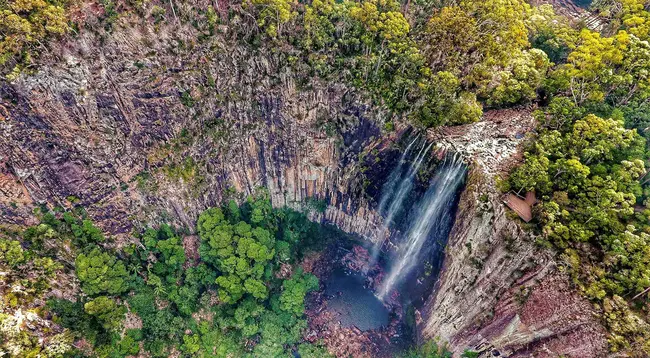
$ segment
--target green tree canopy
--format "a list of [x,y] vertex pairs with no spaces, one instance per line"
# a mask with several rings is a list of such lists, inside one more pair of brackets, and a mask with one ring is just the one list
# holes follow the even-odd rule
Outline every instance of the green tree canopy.
[[108,330],[113,330],[120,327],[126,311],[125,307],[118,305],[115,300],[105,296],[100,296],[84,304],[84,309],[86,313],[97,318],[104,328]]
[[19,1],[6,1],[0,2],[0,32],[3,36],[0,40],[0,67],[5,67],[5,73],[13,71],[12,76],[16,76],[20,71],[20,67],[16,65],[20,62],[29,63],[30,51],[41,44],[48,36],[62,35],[68,31],[67,18],[65,11],[62,5],[65,2],[54,0],[21,0]]
[[318,279],[314,275],[302,273],[302,270],[297,270],[290,279],[283,282],[283,290],[280,296],[280,308],[285,311],[298,315],[302,314],[304,311],[304,300],[307,293],[318,289],[319,287]]
[[83,291],[90,296],[101,294],[109,294],[113,295],[120,294],[128,290],[130,281],[129,275],[123,262],[114,256],[96,247],[86,254],[82,253],[78,255],[75,261],[76,271],[77,276],[81,282]]
[[[233,224],[226,220],[222,210],[218,208],[212,208],[201,214],[197,223],[198,229],[202,242],[200,250],[202,259],[212,264],[221,272],[221,276],[217,277],[216,282],[219,287],[219,295],[221,300],[228,303],[237,302],[247,292],[260,300],[268,297],[268,290],[262,279],[266,266],[275,257],[275,239],[269,231],[262,227],[253,227],[244,221]],[[252,205],[251,218],[252,223],[262,223],[266,220],[262,208],[257,205]]]

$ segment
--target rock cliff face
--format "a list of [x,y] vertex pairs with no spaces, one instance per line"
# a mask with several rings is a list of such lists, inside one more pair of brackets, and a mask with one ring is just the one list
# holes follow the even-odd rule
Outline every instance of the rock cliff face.
[[190,27],[180,31],[162,28],[154,35],[149,28],[134,25],[107,38],[100,38],[87,32],[52,55],[52,64],[11,84],[2,84],[0,156],[0,208],[7,223],[30,224],[32,207],[38,204],[62,205],[82,204],[96,222],[113,235],[127,234],[140,223],[166,221],[192,228],[200,211],[223,202],[223,193],[238,193],[240,198],[262,187],[268,188],[273,204],[295,206],[308,200],[323,200],[330,204],[323,213],[314,213],[315,218],[335,224],[346,231],[371,237],[380,220],[362,196],[362,180],[357,159],[361,151],[386,144],[379,141],[381,112],[373,112],[358,93],[341,85],[325,85],[314,81],[300,89],[294,73],[288,72],[279,55],[257,53],[226,43],[225,37],[205,44],[191,43],[197,36]]
[[[199,36],[192,27],[152,29],[133,24],[106,37],[86,31],[49,55],[50,65],[11,84],[0,84],[0,209],[4,225],[24,225],[36,222],[31,212],[36,205],[62,206],[83,205],[92,219],[120,240],[127,240],[132,229],[150,223],[169,222],[192,229],[199,212],[230,197],[239,198],[266,186],[274,206],[296,206],[324,201],[325,211],[313,210],[312,217],[373,240],[382,221],[363,189],[369,184],[380,189],[395,153],[389,145],[401,131],[388,135],[381,133],[385,112],[369,105],[363,94],[342,85],[305,81],[286,66],[284,57],[273,53],[256,53],[229,43],[229,28],[220,28],[221,35],[205,43],[194,43]],[[423,315],[422,336],[447,339],[457,353],[468,347],[509,356],[553,356],[598,357],[604,352],[604,332],[593,317],[589,305],[572,292],[549,254],[538,250],[529,235],[508,218],[494,186],[494,175],[516,155],[518,142],[530,121],[526,111],[511,111],[470,126],[436,131],[430,135],[437,141],[476,160],[447,249],[445,269]],[[512,129],[507,123],[519,123],[525,127]],[[369,154],[383,158],[380,162],[368,158]]]
[[502,202],[502,194],[496,189],[495,176],[516,161],[522,134],[531,128],[532,119],[527,110],[490,112],[483,122],[466,126],[436,130],[429,134],[445,145],[456,148],[467,157],[474,159],[465,190],[462,194],[455,224],[447,244],[444,268],[434,291],[425,308],[420,326],[422,336],[426,338],[442,338],[458,355],[466,349],[482,352],[481,356],[530,357],[601,357],[606,355],[607,347],[605,331],[590,303],[572,290],[568,279],[550,251],[540,248],[529,230],[524,230],[515,214],[508,212]]

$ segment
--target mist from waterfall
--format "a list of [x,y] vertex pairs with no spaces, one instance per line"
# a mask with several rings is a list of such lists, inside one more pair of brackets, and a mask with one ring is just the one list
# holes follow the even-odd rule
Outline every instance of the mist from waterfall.
[[445,161],[435,175],[422,199],[418,204],[418,210],[407,231],[404,242],[399,247],[396,259],[378,293],[378,297],[383,300],[410,272],[423,258],[421,252],[428,252],[424,246],[433,229],[443,228],[446,221],[453,215],[454,201],[457,191],[464,179],[466,167],[460,158],[454,157]]
[[[404,201],[412,190],[415,181],[415,177],[425,159],[428,152],[432,145],[424,142],[408,170],[404,174],[404,166],[412,148],[419,138],[417,136],[407,147],[401,157],[397,165],[390,175],[388,180],[382,189],[382,197],[379,204],[379,213],[384,216],[382,227],[380,229],[380,235],[386,232],[392,222],[403,207]],[[373,267],[377,261],[383,245],[387,237],[385,237],[373,246],[368,267]]]

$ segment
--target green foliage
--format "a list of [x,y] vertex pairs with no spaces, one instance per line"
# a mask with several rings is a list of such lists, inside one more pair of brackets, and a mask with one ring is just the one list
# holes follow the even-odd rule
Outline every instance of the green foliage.
[[399,3],[391,0],[344,1],[338,2],[317,0],[304,7],[304,11],[294,20],[305,30],[297,35],[300,40],[302,55],[308,65],[315,73],[326,77],[335,73],[343,76],[352,83],[369,91],[390,109],[398,113],[406,113],[411,120],[426,127],[448,124],[461,124],[475,122],[482,116],[482,106],[479,99],[494,107],[525,103],[535,99],[551,65],[547,53],[530,47],[529,36],[544,49],[555,50],[554,55],[566,49],[568,35],[554,30],[542,20],[558,17],[549,9],[535,11],[523,0],[462,1],[454,5],[445,6],[434,12],[423,31],[419,31],[417,42],[409,22],[400,10]]
[[280,308],[285,311],[299,315],[304,311],[304,299],[307,293],[318,289],[319,287],[318,279],[311,274],[304,274],[301,270],[297,270],[290,279],[283,282],[283,290],[280,296]]
[[[649,352],[646,321],[638,307],[647,306],[648,294],[630,300],[650,286],[650,234],[645,146],[639,134],[650,137],[649,16],[646,0],[619,0],[619,13],[612,13],[612,35],[574,28],[548,6],[533,7],[523,0],[474,0],[427,2],[426,20],[403,15],[400,2],[392,0],[316,0],[304,3],[281,0],[245,0],[240,8],[230,8],[226,18],[210,7],[204,12],[209,36],[218,36],[217,24],[230,20],[224,27],[244,44],[270,52],[300,87],[312,79],[353,84],[371,96],[372,104],[389,110],[393,116],[385,119],[389,130],[401,117],[426,127],[470,123],[480,119],[484,106],[492,108],[518,105],[538,100],[545,108],[535,115],[541,125],[535,143],[530,144],[522,164],[509,178],[506,186],[519,193],[534,189],[541,201],[534,209],[539,236],[557,249],[576,284],[603,309],[613,351]],[[211,209],[202,214],[197,225],[201,242],[199,263],[187,262],[180,236],[167,226],[144,231],[140,244],[112,252],[96,246],[115,247],[81,211],[42,214],[42,224],[27,229],[20,237],[0,238],[0,269],[3,273],[2,302],[8,313],[47,294],[53,277],[72,267],[72,257],[84,294],[76,303],[52,299],[48,305],[59,323],[88,339],[100,355],[121,356],[138,353],[140,340],[150,356],[186,355],[231,356],[285,356],[301,339],[305,295],[319,285],[313,277],[298,271],[287,281],[273,276],[278,264],[293,263],[307,251],[325,246],[332,233],[292,210],[274,210],[264,195],[249,199],[240,207],[233,201],[221,209]],[[11,80],[32,63],[30,56],[42,50],[48,39],[67,33],[66,1],[44,0],[0,1],[0,65]],[[194,182],[199,176],[199,164],[189,157],[162,167],[170,179]],[[188,4],[154,4],[149,11],[157,25],[179,13],[180,22],[187,20]],[[103,0],[104,25],[111,26],[123,7],[140,11],[145,8],[140,1],[116,2]],[[142,320],[142,331],[120,337],[114,332],[127,309]],[[11,342],[22,341],[20,355],[46,354],[45,349],[32,335],[9,336]],[[444,348],[432,342],[407,354],[431,357],[449,356]],[[181,103],[199,113],[199,89],[179,93]],[[321,348],[301,344],[298,349],[304,356],[326,354]],[[153,185],[145,171],[136,177],[139,188],[152,191]],[[2,322],[14,319],[3,311]],[[69,202],[78,206],[80,200],[70,196]],[[208,75],[208,86],[215,86],[214,78]],[[318,212],[323,204],[311,202]]]
[[19,241],[0,237],[0,271],[3,272],[3,285],[0,286],[0,302],[9,307],[17,307],[31,302],[49,289],[51,281],[63,266],[59,263],[48,257],[42,257],[36,253],[29,250],[24,250]]
[[100,322],[94,317],[85,312],[83,303],[79,301],[73,302],[63,299],[51,299],[47,301],[47,310],[53,314],[53,321],[63,327],[73,331],[78,337],[82,337],[91,342],[95,342],[101,339],[103,332],[103,328]]
[[[602,269],[590,273],[581,284],[587,284],[586,292],[594,297],[602,298],[604,292],[619,294],[638,291],[650,282],[643,272],[647,264],[644,260],[634,259],[637,248],[647,246],[646,233],[638,232],[632,225],[635,219],[634,209],[640,189],[637,179],[646,172],[639,154],[643,144],[635,131],[624,129],[622,122],[611,119],[604,119],[591,114],[567,124],[566,113],[560,113],[561,119],[549,118],[546,123],[563,123],[560,127],[567,129],[563,132],[551,129],[544,131],[526,155],[524,163],[514,171],[510,178],[510,186],[516,190],[535,190],[546,201],[539,207],[538,214],[543,234],[561,249],[582,247],[580,243],[591,242],[613,257],[600,265]],[[545,115],[552,117],[558,115],[550,112]]]
[[133,356],[139,354],[140,348],[136,340],[132,336],[127,335],[117,344],[116,353],[122,356]]
[[196,162],[193,158],[188,156],[180,163],[171,163],[164,167],[166,175],[170,178],[176,181],[182,180],[187,183],[192,183],[196,181],[199,176],[198,173],[198,166]]
[[440,71],[431,77],[427,85],[421,85],[422,90],[425,94],[426,101],[418,109],[412,116],[414,120],[421,123],[427,127],[432,127],[447,124],[463,124],[475,122],[479,120],[482,114],[482,106],[477,100],[475,94],[468,92],[461,91],[461,83],[458,77],[452,73],[447,71]]
[[271,38],[275,38],[282,33],[283,25],[285,24],[298,14],[292,9],[292,2],[288,0],[244,0],[243,3],[244,8],[251,8],[256,11],[257,23]]
[[31,55],[36,53],[35,49],[49,38],[64,34],[68,31],[67,16],[63,6],[64,2],[53,0],[23,0],[19,1],[6,1],[0,2],[0,32],[2,36],[0,43],[0,67],[10,80],[16,78],[22,69],[31,63]]
[[180,348],[182,352],[188,355],[191,355],[197,353],[200,349],[201,348],[200,343],[200,337],[197,335],[184,335],[183,338],[183,343]]
[[[537,90],[542,84],[550,64],[547,54],[540,50],[532,49],[528,40],[529,30],[538,30],[527,26],[533,12],[530,6],[524,1],[496,0],[485,1],[465,0],[456,5],[444,7],[433,14],[425,30],[423,39],[425,51],[423,53],[433,71],[441,71],[457,77],[459,88],[471,89],[490,106],[499,106],[515,104],[530,101],[537,97]],[[463,121],[475,120],[476,114]],[[442,107],[433,106],[443,113]]]
[[479,96],[487,98],[487,105],[502,105],[515,104],[529,101],[537,97],[537,90],[542,84],[550,65],[549,59],[543,51],[536,49],[532,49],[520,52],[517,56],[512,57],[503,67],[492,74],[488,81],[477,83]]
[[611,334],[608,338],[612,352],[624,351],[641,352],[650,352],[650,325],[640,316],[631,310],[625,300],[619,296],[614,296],[611,298],[606,298],[603,303],[605,315],[605,319],[610,329]]
[[[350,1],[317,0],[298,8],[294,3],[273,2],[265,1],[256,3],[256,22],[265,26],[267,36],[290,47],[294,45],[293,39],[297,39],[298,45],[291,53],[292,63],[302,60],[295,68],[309,68],[312,73],[323,77],[340,76],[347,81],[370,92],[372,96],[396,113],[406,113],[418,123],[427,126],[449,123],[453,124],[475,122],[483,112],[473,93],[463,90],[459,82],[455,86],[440,88],[434,74],[427,65],[426,59],[413,36],[411,26],[400,9],[400,4],[393,0],[368,0],[360,2]],[[284,21],[295,23],[298,34],[278,31]]]
[[89,244],[97,244],[103,242],[105,239],[101,231],[96,227],[94,225],[92,221],[87,219],[80,220],[70,212],[65,212],[63,215],[63,220],[70,228],[75,238],[75,242],[80,248]]
[[86,294],[93,296],[104,293],[115,295],[125,292],[129,286],[130,277],[123,262],[107,252],[103,251],[96,246],[87,254],[82,253],[78,255],[75,261],[76,271],[77,276],[82,284],[82,288]]
[[[268,292],[266,287],[261,279],[265,271],[265,267],[275,255],[275,240],[269,231],[261,227],[254,227],[243,221],[233,225],[227,220],[221,209],[213,208],[201,214],[197,223],[199,234],[202,240],[200,251],[202,259],[214,265],[223,274],[215,279],[219,289],[219,295],[221,300],[228,303],[234,303],[241,299],[246,292],[259,299],[267,298]],[[251,205],[251,212],[250,219],[253,224],[265,223],[264,206],[253,201]]]
[[140,291],[127,299],[127,301],[131,310],[136,313],[144,320],[145,320],[156,314],[157,310],[155,300],[156,300],[155,296],[152,291],[148,290],[140,290]]
[[465,350],[461,356],[463,358],[478,358],[479,356],[479,352],[477,352],[469,350]]
[[[42,256],[40,252],[29,249],[23,248],[20,237],[6,238],[3,232],[0,237],[0,352],[6,355],[15,357],[50,356],[61,355],[71,348],[72,338],[68,333],[54,332],[48,328],[50,323],[43,320],[37,316],[32,307],[40,301],[49,290],[56,276],[61,273],[63,265],[49,257]],[[23,323],[29,318],[29,326]]]
[[84,304],[84,309],[86,313],[97,318],[98,320],[106,330],[114,330],[120,326],[126,312],[125,307],[119,305],[111,298],[104,296],[100,296]]
[[526,20],[526,26],[528,29],[529,39],[533,47],[544,51],[552,62],[557,63],[565,62],[570,52],[575,46],[578,35],[578,31],[571,26],[568,19],[555,13],[553,7],[549,4],[544,4],[537,7],[532,8],[531,16]]
[[4,355],[12,357],[59,357],[71,349],[72,345],[72,340],[70,336],[64,333],[54,334],[49,334],[46,340],[34,334],[33,330],[37,329],[41,332],[46,332],[45,328],[41,322],[32,322],[29,329],[23,326],[24,317],[18,317],[11,315],[0,313],[0,351]]
[[334,240],[338,240],[346,235],[335,227],[320,225],[310,221],[305,214],[289,209],[285,208],[277,210],[276,214],[278,222],[278,240],[276,241],[288,255],[288,260],[280,256],[280,251],[276,256],[279,261],[287,261],[292,262],[296,259],[301,258],[306,252],[313,251],[319,251],[323,249]]
[[225,358],[232,357],[238,357],[243,356],[242,347],[232,334],[225,334],[217,327],[212,326],[209,322],[203,321],[198,326],[198,331],[200,335],[201,352],[203,352],[204,356],[211,357]]
[[302,332],[307,326],[306,321],[295,316],[289,313],[278,313],[271,311],[267,311],[260,317],[260,334],[261,340],[255,347],[254,352],[254,356],[267,357],[277,357],[286,355],[285,345],[292,345],[296,343],[300,340]]
[[407,352],[401,355],[400,357],[405,358],[452,358],[453,354],[447,349],[446,345],[441,345],[435,341],[429,341],[416,348],[411,349]]
[[190,108],[194,106],[195,102],[195,100],[192,96],[190,91],[183,91],[185,92],[181,92],[180,99],[181,103],[185,106]]
[[148,251],[156,256],[156,260],[152,264],[152,272],[160,276],[165,276],[172,275],[181,269],[186,260],[184,249],[182,245],[181,239],[177,237],[169,226],[163,225],[158,230],[150,229],[146,230],[142,239]]
[[45,248],[46,242],[58,240],[60,239],[60,222],[49,213],[44,216],[43,221],[45,221],[51,215],[51,224],[43,223],[27,228],[22,235],[23,239],[28,243],[36,250],[42,250]]
[[[547,9],[540,9],[538,14],[529,21],[528,27],[536,29],[538,37],[533,40],[563,63],[554,69],[544,85],[551,98],[547,107],[536,115],[540,125],[539,135],[527,150],[524,163],[511,174],[508,185],[515,191],[535,190],[542,201],[535,209],[535,218],[542,238],[556,246],[575,284],[605,310],[604,320],[611,334],[610,347],[613,351],[650,352],[650,347],[644,346],[647,339],[642,332],[647,323],[632,311],[621,297],[635,297],[650,286],[650,262],[647,258],[650,250],[647,189],[640,179],[647,175],[644,161],[647,157],[647,148],[637,132],[644,133],[649,121],[647,101],[650,97],[650,79],[646,70],[650,64],[650,50],[645,19],[650,18],[641,1],[623,0],[621,14],[622,28],[608,36],[586,29],[579,32],[567,28],[565,23],[551,28],[541,20],[551,18]],[[647,296],[639,296],[641,300],[647,300]]]
[[[294,262],[298,254],[318,243],[327,243],[320,225],[308,221],[304,214],[287,209],[277,210],[272,208],[265,193],[261,192],[257,197],[249,199],[240,207],[232,201],[222,209],[211,209],[202,214],[197,227],[202,240],[201,261],[188,263],[180,236],[171,226],[163,225],[156,229],[147,229],[137,237],[141,244],[125,245],[121,251],[108,251],[96,245],[111,243],[91,221],[85,218],[83,211],[42,214],[42,224],[24,230],[23,237],[15,239],[0,237],[0,270],[7,273],[7,285],[2,286],[3,306],[0,321],[13,322],[15,317],[3,313],[30,302],[48,291],[51,279],[62,272],[71,273],[73,266],[71,261],[64,266],[44,253],[60,254],[66,248],[76,254],[74,269],[84,291],[74,302],[62,299],[49,298],[44,314],[66,330],[62,334],[51,332],[45,326],[32,333],[33,325],[15,335],[2,337],[19,356],[49,352],[60,352],[53,356],[82,354],[71,347],[73,339],[84,339],[92,350],[92,355],[100,357],[123,357],[140,354],[163,358],[179,351],[183,356],[240,357],[250,353],[254,356],[288,356],[301,340],[306,323],[303,317],[305,294],[319,287],[316,278],[299,270],[288,280],[277,279],[273,272],[280,262]],[[127,312],[130,320],[141,321],[141,328],[122,330]],[[230,301],[215,299],[215,292],[233,297],[239,294],[240,298]],[[275,257],[276,246],[282,249],[283,258]],[[306,343],[299,349],[312,352]],[[313,355],[324,351],[315,347]],[[231,278],[235,283],[232,287],[227,285]],[[44,342],[37,337],[48,337]]]
[[19,241],[15,240],[8,240],[0,237],[0,264],[9,267],[13,268],[26,261],[25,253]]
[[325,347],[319,345],[311,344],[300,344],[298,347],[298,352],[301,358],[330,358],[335,357],[327,351]]
[[[141,353],[162,358],[176,351],[186,356],[210,356],[221,357],[244,356],[244,342],[257,342],[247,348],[255,356],[287,356],[298,343],[307,324],[303,317],[305,294],[319,286],[314,276],[297,271],[290,280],[275,279],[273,272],[276,264],[275,247],[281,241],[286,261],[293,262],[300,248],[307,248],[311,243],[307,238],[320,241],[319,225],[309,222],[303,214],[294,211],[273,209],[263,192],[258,197],[247,200],[240,208],[232,201],[221,209],[209,209],[200,216],[197,227],[202,243],[200,252],[202,261],[188,267],[182,242],[173,228],[163,225],[156,229],[147,229],[140,237],[142,245],[127,246],[124,251],[112,255],[96,246],[97,240],[79,240],[82,249],[76,260],[76,270],[85,294],[94,298],[83,301],[49,300],[48,306],[54,320],[94,345],[94,352],[99,356],[121,357]],[[141,320],[142,328],[117,335],[127,311]],[[12,252],[11,257],[18,257],[16,244],[6,243],[2,252]],[[64,231],[72,226],[49,217],[50,223]],[[137,275],[133,278],[126,272],[126,267]],[[214,291],[219,292],[219,300],[214,301]]]
[[197,267],[191,267],[184,271],[183,285],[179,286],[172,282],[168,296],[171,301],[175,303],[176,307],[180,313],[188,316],[197,311],[197,302],[200,295],[206,286],[208,286],[215,282],[216,274],[204,264],[201,264]]

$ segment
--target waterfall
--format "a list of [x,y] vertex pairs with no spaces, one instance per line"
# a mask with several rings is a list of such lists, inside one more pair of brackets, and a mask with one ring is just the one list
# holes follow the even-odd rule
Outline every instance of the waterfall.
[[[421,148],[407,172],[403,176],[403,166],[412,146],[419,139],[417,138],[409,144],[402,155],[398,164],[394,170],[390,174],[389,179],[382,189],[382,199],[380,200],[379,213],[385,216],[380,233],[384,233],[402,208],[404,201],[413,188],[415,177],[427,154],[433,143],[426,145],[426,142]],[[382,241],[375,244],[372,249],[370,260],[368,267],[372,268],[377,261],[382,247],[386,238],[385,236]]]
[[407,276],[413,268],[421,259],[420,254],[433,229],[442,228],[445,220],[449,219],[457,190],[464,180],[465,166],[460,158],[454,157],[449,163],[445,161],[432,180],[419,205],[419,211],[408,229],[405,241],[401,244],[397,254],[397,258],[390,271],[383,283],[378,294],[379,298],[383,300],[403,278]]
[[382,188],[382,194],[381,199],[379,205],[378,212],[383,214],[386,208],[386,205],[388,205],[394,196],[394,188],[399,184],[402,177],[404,165],[407,157],[410,152],[411,148],[420,137],[416,137],[407,147],[402,154],[396,167],[391,172],[387,181]]
[[433,142],[427,146],[423,146],[413,163],[406,174],[401,181],[397,191],[394,195],[386,212],[386,216],[384,222],[384,230],[388,227],[402,207],[402,205],[407,196],[410,192],[414,184],[415,177],[418,172],[421,165],[424,161],[426,154],[433,144]]

